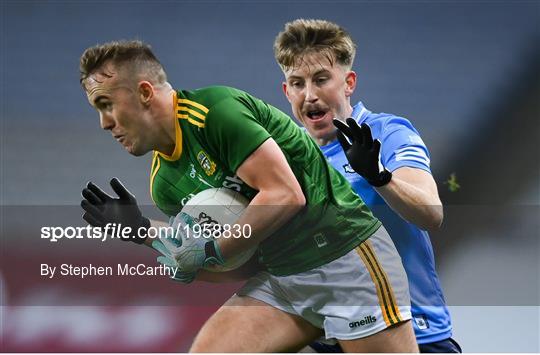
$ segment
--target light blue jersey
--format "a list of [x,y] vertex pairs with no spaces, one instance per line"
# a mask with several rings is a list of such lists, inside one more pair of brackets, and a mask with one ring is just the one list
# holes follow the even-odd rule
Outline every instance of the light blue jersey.
[[[424,344],[438,341],[451,337],[451,320],[444,298],[436,271],[432,247],[428,233],[409,223],[392,210],[368,182],[352,170],[338,141],[336,140],[331,143],[320,148],[323,152],[332,166],[345,176],[362,199],[381,221],[389,233],[402,259],[409,280],[414,328],[418,344]],[[373,138],[381,140],[381,163],[391,172],[403,166],[421,169],[431,173],[429,153],[418,133],[407,119],[384,113],[376,114],[371,112],[364,107],[361,102],[354,106],[352,117],[360,124],[365,122],[370,126]]]

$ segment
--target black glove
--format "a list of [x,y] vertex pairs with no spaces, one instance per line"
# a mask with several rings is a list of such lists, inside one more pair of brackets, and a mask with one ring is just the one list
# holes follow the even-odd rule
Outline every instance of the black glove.
[[130,240],[141,245],[147,239],[138,236],[138,230],[142,227],[148,229],[150,226],[150,221],[142,215],[135,198],[116,177],[109,182],[112,188],[119,198],[114,198],[110,196],[92,182],[88,182],[87,187],[82,190],[82,195],[84,199],[81,202],[81,206],[85,211],[83,219],[93,226],[102,228],[109,223],[115,223],[117,226],[121,224],[122,228],[127,227],[131,227],[131,232],[128,238],[122,240]]
[[[353,118],[347,118],[346,124],[336,119],[333,120],[334,125],[338,128],[337,135],[339,141],[345,153],[351,167],[360,175],[367,180],[369,184],[375,187],[380,187],[385,185],[392,179],[392,174],[384,168],[382,172],[379,171],[379,155],[381,144],[379,140],[373,140],[371,131],[368,125],[364,123],[360,126]],[[347,141],[347,137],[351,142]]]

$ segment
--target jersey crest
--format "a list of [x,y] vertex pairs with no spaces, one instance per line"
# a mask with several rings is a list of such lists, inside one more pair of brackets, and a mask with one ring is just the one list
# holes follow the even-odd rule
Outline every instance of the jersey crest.
[[212,176],[215,172],[216,170],[216,166],[215,162],[213,162],[205,151],[202,150],[197,153],[197,159],[199,163],[205,172],[208,176]]

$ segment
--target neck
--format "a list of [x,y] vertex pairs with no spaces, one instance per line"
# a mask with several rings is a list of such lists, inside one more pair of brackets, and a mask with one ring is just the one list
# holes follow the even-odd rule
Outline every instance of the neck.
[[328,144],[335,140],[337,137],[337,133],[335,128],[331,133],[324,137],[319,138],[315,138],[316,143],[320,146],[323,146]]

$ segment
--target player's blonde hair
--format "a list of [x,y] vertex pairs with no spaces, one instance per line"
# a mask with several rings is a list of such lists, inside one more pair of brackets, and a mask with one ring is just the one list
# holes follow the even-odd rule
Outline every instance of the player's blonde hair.
[[286,23],[284,30],[279,33],[276,38],[274,44],[274,57],[284,72],[293,68],[301,62],[304,56],[315,53],[320,53],[324,55],[332,65],[336,62],[350,70],[354,61],[356,50],[356,46],[351,37],[345,29],[334,23],[325,20],[313,19],[299,19]]
[[139,74],[143,74],[146,78],[154,83],[159,84],[165,83],[167,79],[165,72],[161,64],[152,51],[150,46],[138,40],[132,40],[128,41],[114,41],[94,46],[86,49],[80,59],[80,81],[83,86],[86,79],[93,73],[102,67],[105,63],[110,62],[117,67],[122,67],[128,69],[130,73]]

